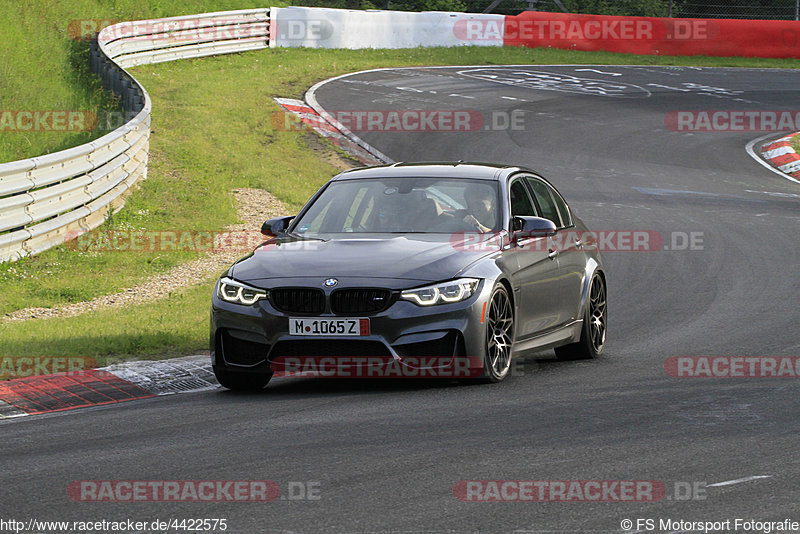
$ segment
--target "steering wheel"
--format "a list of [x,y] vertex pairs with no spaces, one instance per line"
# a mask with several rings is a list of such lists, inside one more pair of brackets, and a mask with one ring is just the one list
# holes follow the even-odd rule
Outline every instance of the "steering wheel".
[[470,225],[470,229],[480,233],[484,233],[484,229],[481,223],[477,219],[477,218],[470,214],[464,217],[463,221]]

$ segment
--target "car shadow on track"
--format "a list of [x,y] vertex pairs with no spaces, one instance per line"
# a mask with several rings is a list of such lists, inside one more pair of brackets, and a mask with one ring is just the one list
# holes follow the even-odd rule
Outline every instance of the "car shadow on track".
[[368,394],[394,392],[412,392],[442,390],[456,390],[460,388],[473,388],[477,386],[489,388],[501,388],[506,385],[519,381],[535,380],[537,374],[565,371],[574,366],[590,365],[600,360],[582,361],[562,361],[557,359],[552,351],[516,357],[512,361],[512,366],[505,381],[497,384],[488,384],[478,379],[430,378],[395,378],[293,377],[273,377],[265,389],[257,391],[234,391],[223,389],[219,393],[232,397],[274,396],[336,394]]

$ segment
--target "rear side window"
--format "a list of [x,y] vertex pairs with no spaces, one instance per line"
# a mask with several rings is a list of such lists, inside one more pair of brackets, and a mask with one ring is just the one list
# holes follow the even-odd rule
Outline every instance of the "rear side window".
[[551,188],[547,188],[551,190],[551,195],[553,198],[560,214],[562,222],[564,227],[571,227],[573,224],[571,214],[569,208],[559,193]]
[[548,186],[539,180],[528,176],[527,181],[533,192],[537,203],[541,211],[541,216],[552,221],[558,229],[563,227],[558,209]]
[[529,196],[522,182],[517,179],[510,187],[510,198],[511,216],[535,216],[536,213]]

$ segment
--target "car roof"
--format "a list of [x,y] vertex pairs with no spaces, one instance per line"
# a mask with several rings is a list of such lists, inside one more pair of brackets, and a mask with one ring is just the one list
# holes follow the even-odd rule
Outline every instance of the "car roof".
[[502,177],[519,170],[532,171],[519,167],[488,163],[464,162],[401,162],[392,164],[360,168],[346,171],[334,177],[332,181],[359,179],[378,178],[427,177],[458,178],[492,180],[498,180]]

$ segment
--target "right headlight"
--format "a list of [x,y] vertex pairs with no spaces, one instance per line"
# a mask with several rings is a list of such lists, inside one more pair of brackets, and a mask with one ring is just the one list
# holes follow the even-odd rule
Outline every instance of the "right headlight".
[[267,297],[266,290],[256,288],[240,282],[231,279],[227,277],[222,277],[219,281],[217,294],[223,301],[245,305],[251,305],[263,298]]
[[451,303],[462,301],[467,299],[473,295],[479,283],[479,279],[469,278],[460,278],[462,279],[453,280],[419,288],[411,289],[402,291],[401,298],[413,302],[418,305],[423,306]]

